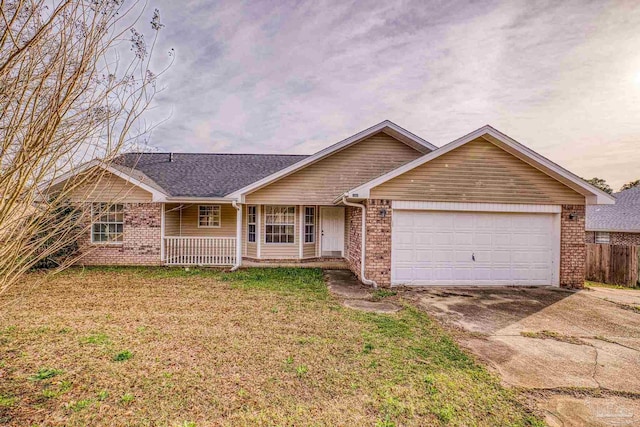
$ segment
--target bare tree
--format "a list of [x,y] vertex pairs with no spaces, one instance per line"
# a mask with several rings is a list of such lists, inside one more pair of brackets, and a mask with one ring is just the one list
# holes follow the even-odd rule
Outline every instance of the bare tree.
[[[133,26],[139,21],[144,5],[135,4],[125,7],[122,0],[0,0],[0,293],[19,280],[21,276],[40,261],[48,258],[77,239],[82,232],[81,205],[68,204],[69,196],[81,186],[98,181],[105,169],[93,168],[73,179],[53,187],[49,183],[88,160],[98,157],[105,165],[147,131],[140,116],[148,108],[156,89],[156,75],[150,71],[149,63],[161,25],[158,9],[154,10],[151,22],[153,36],[150,42]],[[57,267],[63,268],[73,260],[67,259]]]

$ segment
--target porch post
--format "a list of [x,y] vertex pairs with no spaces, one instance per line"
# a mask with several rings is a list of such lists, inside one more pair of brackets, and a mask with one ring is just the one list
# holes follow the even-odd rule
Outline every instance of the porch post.
[[236,261],[235,265],[238,267],[242,264],[242,229],[243,213],[242,204],[237,204],[238,207],[236,213],[237,217],[236,232]]
[[304,233],[304,208],[301,204],[300,206],[298,206],[299,211],[298,218],[299,228],[298,237],[299,243],[298,245],[299,253],[298,255],[300,260],[303,258]]
[[161,205],[161,234],[160,251],[161,263],[165,263],[165,205],[163,202]]
[[260,259],[261,257],[261,252],[262,230],[262,205],[258,204],[256,208],[257,216],[256,232],[257,258]]

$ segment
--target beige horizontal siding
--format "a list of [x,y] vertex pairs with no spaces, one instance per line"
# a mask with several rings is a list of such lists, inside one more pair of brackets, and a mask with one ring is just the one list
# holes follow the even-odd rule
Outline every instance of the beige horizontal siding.
[[331,205],[336,197],[347,191],[419,157],[422,153],[384,133],[379,133],[271,184],[246,196],[246,203],[281,204],[285,203],[298,204],[302,203]]
[[542,204],[585,204],[584,196],[481,137],[386,182],[371,190],[370,197],[374,199],[443,201]]
[[[73,202],[80,202],[84,201],[97,202],[143,203],[152,201],[152,195],[148,191],[144,190],[109,172],[105,172],[90,182],[84,183],[69,192],[69,200]],[[73,185],[73,177],[71,179],[66,186]]]
[[236,210],[231,204],[220,204],[221,208],[221,226],[218,228],[202,228],[198,227],[198,217],[199,211],[198,204],[183,205],[183,209],[176,209],[168,213],[168,211],[181,205],[171,204],[167,204],[165,218],[165,236],[219,237],[236,237]]

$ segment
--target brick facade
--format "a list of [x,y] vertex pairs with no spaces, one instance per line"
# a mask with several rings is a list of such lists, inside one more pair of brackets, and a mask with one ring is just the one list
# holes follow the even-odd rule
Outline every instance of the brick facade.
[[346,250],[345,257],[350,269],[352,270],[359,280],[362,280],[360,272],[361,272],[361,251],[362,209],[354,207],[347,206],[345,210],[345,220],[346,234],[347,238],[345,242]]
[[[640,233],[616,232],[609,232],[610,238],[610,244],[617,245],[627,245],[640,246]],[[585,234],[585,239],[586,243],[595,243],[595,232],[591,231],[587,231]]]
[[391,229],[392,219],[391,200],[385,200],[371,199],[367,201],[366,224],[366,268],[365,273],[368,279],[374,280],[381,287],[390,287],[391,283]]
[[84,210],[86,218],[86,232],[79,241],[81,257],[75,264],[84,265],[161,265],[161,226],[162,204],[158,203],[124,203],[124,209],[123,244],[113,244],[101,245],[91,244],[90,227],[90,220],[91,204],[87,203]]
[[561,287],[575,289],[584,287],[585,273],[586,249],[585,236],[585,205],[563,205],[561,215],[560,284]]

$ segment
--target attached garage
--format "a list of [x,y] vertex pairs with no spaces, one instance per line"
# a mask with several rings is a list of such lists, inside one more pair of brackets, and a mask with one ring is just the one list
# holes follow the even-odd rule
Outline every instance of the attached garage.
[[560,206],[526,206],[501,208],[495,205],[490,206],[494,211],[416,210],[401,209],[408,203],[395,202],[393,207],[391,285],[559,285],[560,231]]
[[[584,240],[585,206],[593,204],[613,204],[615,199],[488,125],[350,191],[341,199],[351,207],[363,204],[364,221],[351,209],[347,216],[352,224],[362,226],[361,251],[350,251],[351,261],[360,277],[379,286],[407,285],[502,286],[559,286],[567,288],[583,288],[586,251]],[[361,234],[353,233],[356,240]]]

